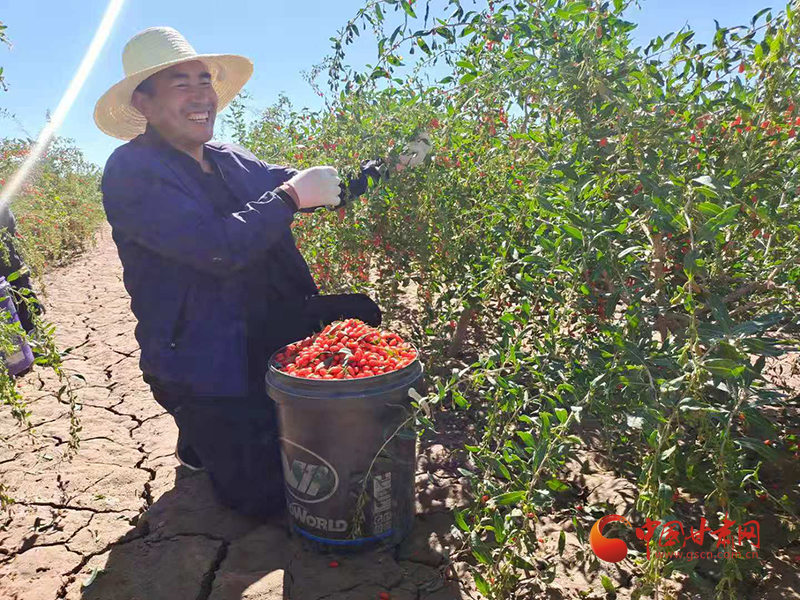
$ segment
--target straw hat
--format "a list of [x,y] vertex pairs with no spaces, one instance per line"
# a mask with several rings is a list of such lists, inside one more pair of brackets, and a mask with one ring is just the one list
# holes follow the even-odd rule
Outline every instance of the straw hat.
[[201,60],[208,68],[212,78],[212,85],[218,96],[218,113],[235,97],[253,74],[253,62],[244,56],[225,54],[198,54],[180,33],[171,27],[151,27],[137,34],[125,46],[122,59],[125,78],[109,89],[96,104],[94,118],[97,125],[105,134],[124,140],[129,140],[145,132],[146,118],[130,104],[133,92],[140,83],[157,72],[180,63]]

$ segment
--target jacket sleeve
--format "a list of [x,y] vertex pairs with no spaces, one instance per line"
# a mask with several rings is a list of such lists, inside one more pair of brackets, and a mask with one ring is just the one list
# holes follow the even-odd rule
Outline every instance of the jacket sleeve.
[[271,178],[279,182],[276,186],[280,185],[292,178],[295,174],[299,173],[299,170],[293,168],[270,164],[258,159],[258,161],[261,167],[268,173]]
[[224,147],[229,149],[238,154],[240,159],[244,158],[255,163],[262,173],[267,181],[274,183],[273,189],[281,185],[290,179],[300,171],[294,168],[269,163],[256,157],[255,154],[245,147],[231,143],[227,143]]
[[267,191],[257,200],[247,203],[241,211],[222,217],[207,209],[171,176],[168,171],[159,172],[159,165],[152,168],[132,160],[125,160],[112,155],[107,164],[102,179],[103,202],[108,221],[114,229],[155,253],[213,275],[223,275],[243,269],[267,251],[274,244],[285,236],[293,220],[293,213],[275,193]]

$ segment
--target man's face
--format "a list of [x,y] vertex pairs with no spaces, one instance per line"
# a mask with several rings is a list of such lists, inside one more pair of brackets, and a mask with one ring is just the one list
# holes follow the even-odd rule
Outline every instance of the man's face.
[[152,77],[154,93],[152,97],[137,92],[134,104],[164,139],[178,148],[191,149],[207,142],[213,137],[213,131],[218,103],[218,97],[211,84],[211,76],[206,67],[201,61],[194,61],[173,66],[158,73]]

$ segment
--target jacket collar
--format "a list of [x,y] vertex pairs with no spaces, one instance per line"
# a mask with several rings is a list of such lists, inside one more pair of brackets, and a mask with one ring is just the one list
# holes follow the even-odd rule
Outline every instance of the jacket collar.
[[147,123],[145,130],[138,138],[139,142],[149,146],[157,147],[164,150],[180,152],[179,150],[167,142],[156,129],[149,123]]
[[[200,164],[192,157],[171,145],[152,125],[148,123],[144,132],[134,139],[137,142],[160,151],[178,161],[184,166],[183,172],[190,175],[196,180],[205,173]],[[215,165],[217,171],[227,185],[239,191],[240,194],[245,192],[237,187],[237,178],[228,176],[226,168],[226,153],[207,142],[204,146],[204,157]]]
[[[182,157],[182,160],[189,159],[200,168],[199,164],[195,159],[184,152],[176,148],[172,145],[149,123],[147,123],[145,132],[138,136],[137,141],[145,145]],[[216,154],[215,149],[207,142],[204,146],[204,157],[208,158],[209,154]]]

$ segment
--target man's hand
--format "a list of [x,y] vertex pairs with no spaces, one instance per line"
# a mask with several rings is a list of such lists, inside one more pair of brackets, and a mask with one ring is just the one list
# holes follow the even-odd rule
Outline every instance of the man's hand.
[[336,168],[327,166],[318,166],[301,171],[284,184],[297,204],[299,210],[326,206],[337,206],[340,202],[340,181]]
[[427,132],[423,131],[407,146],[405,153],[398,157],[399,162],[396,168],[399,172],[407,167],[412,168],[420,165],[432,148],[430,136]]
[[373,183],[377,184],[383,179],[388,179],[389,175],[387,165],[381,158],[361,162],[361,171],[358,177],[351,180],[346,184],[343,181],[340,185],[340,197],[342,200],[341,206],[345,207],[348,203],[353,201],[365,193],[369,187],[369,180],[372,179]]
[[309,328],[318,332],[333,321],[354,318],[361,320],[374,327],[378,327],[382,322],[382,312],[377,304],[365,294],[336,294],[334,295],[316,295],[307,297],[304,306],[304,312]]

